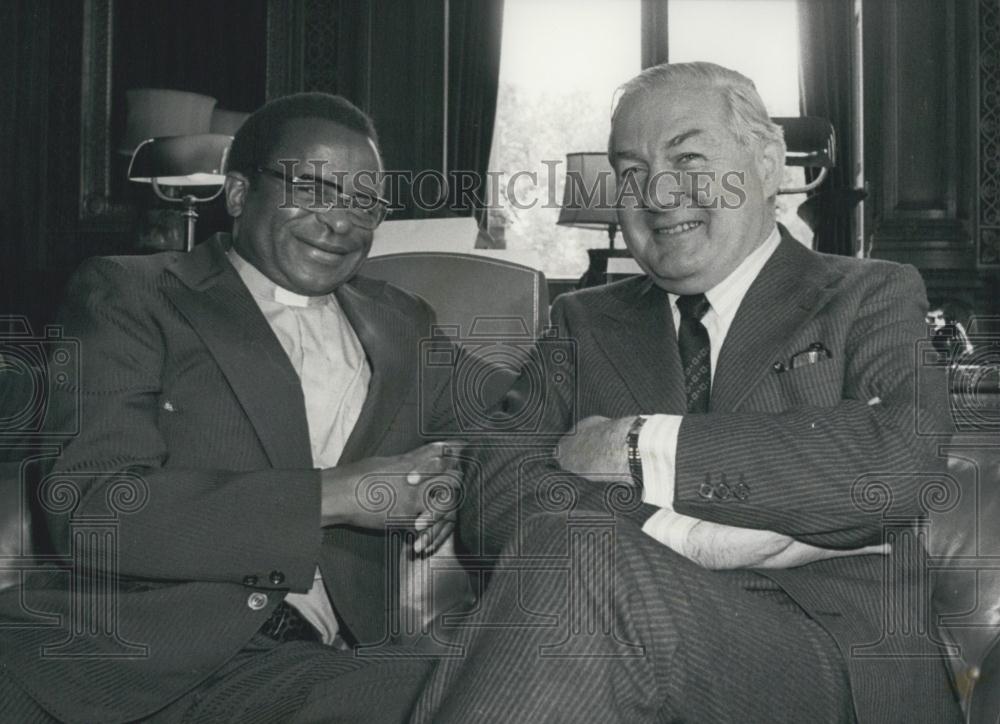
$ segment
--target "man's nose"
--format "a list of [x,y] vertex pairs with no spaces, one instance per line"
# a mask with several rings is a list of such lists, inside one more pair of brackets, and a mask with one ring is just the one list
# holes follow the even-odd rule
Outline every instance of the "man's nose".
[[658,211],[670,210],[683,207],[690,196],[684,173],[671,168],[654,169],[646,182],[643,199],[647,209]]
[[353,224],[349,216],[348,209],[334,205],[327,209],[314,211],[317,218],[332,231],[337,234],[345,234],[352,230]]

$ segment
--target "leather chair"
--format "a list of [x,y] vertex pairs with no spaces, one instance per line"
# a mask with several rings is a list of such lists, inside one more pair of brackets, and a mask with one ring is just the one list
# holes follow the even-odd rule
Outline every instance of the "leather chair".
[[[360,274],[391,283],[425,299],[436,310],[438,330],[427,330],[428,337],[440,333],[471,354],[459,362],[455,379],[475,381],[475,394],[463,398],[475,400],[476,409],[465,416],[474,426],[480,412],[491,410],[496,402],[506,415],[517,416],[526,402],[513,388],[520,364],[526,360],[535,340],[548,326],[548,296],[546,279],[541,271],[515,263],[481,256],[443,252],[412,252],[369,257]],[[440,625],[443,613],[465,610],[476,602],[469,578],[455,557],[452,540],[429,559],[402,560],[400,575],[401,614],[409,624],[400,628],[417,632],[416,645],[437,647],[450,636]],[[437,627],[432,636],[419,636],[433,626]]]
[[958,487],[943,498],[929,516],[929,545],[933,609],[944,641],[957,647],[950,661],[954,685],[971,724],[996,723],[1000,720],[1000,447],[993,438],[967,434],[956,436],[948,447],[949,474]]
[[517,333],[530,340],[541,334],[548,322],[548,294],[545,275],[536,269],[511,262],[476,255],[442,252],[413,252],[370,257],[362,269],[362,275],[389,282],[420,296],[436,309],[439,325],[458,325],[461,337],[467,338],[480,333],[485,335]]
[[21,467],[19,462],[0,463],[0,590],[15,585],[19,579],[19,575],[13,564],[14,559],[30,553],[26,544],[30,539],[30,529],[27,516],[22,508],[21,483],[19,472]]
[[34,385],[42,377],[34,366],[26,366],[23,359],[6,359],[0,354],[0,590],[17,584],[20,575],[16,564],[32,554],[28,490],[34,467],[31,463],[32,447],[27,428],[34,428],[39,418],[38,405],[41,401],[35,393]]
[[[512,388],[519,368],[527,358],[534,341],[547,329],[549,304],[546,278],[541,271],[512,262],[474,255],[443,252],[413,252],[370,257],[360,273],[366,276],[389,282],[425,299],[437,312],[437,329],[426,332],[451,338],[469,358],[461,368],[464,379],[475,380],[477,388],[473,397],[483,411],[499,400],[506,415],[516,415],[524,401]],[[470,411],[470,418],[475,419],[477,411]]]

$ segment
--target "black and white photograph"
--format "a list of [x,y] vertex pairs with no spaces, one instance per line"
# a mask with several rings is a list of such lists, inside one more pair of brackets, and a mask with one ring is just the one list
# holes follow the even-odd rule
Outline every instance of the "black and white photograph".
[[1000,724],[1000,0],[0,0],[0,660],[0,722],[15,724],[551,724]]

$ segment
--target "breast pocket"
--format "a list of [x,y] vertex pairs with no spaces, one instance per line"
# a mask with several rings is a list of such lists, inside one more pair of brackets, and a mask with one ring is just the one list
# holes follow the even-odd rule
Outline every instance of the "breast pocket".
[[823,407],[837,405],[843,398],[843,370],[838,361],[827,357],[815,363],[771,374],[772,383],[776,392],[780,395],[785,406],[818,406]]

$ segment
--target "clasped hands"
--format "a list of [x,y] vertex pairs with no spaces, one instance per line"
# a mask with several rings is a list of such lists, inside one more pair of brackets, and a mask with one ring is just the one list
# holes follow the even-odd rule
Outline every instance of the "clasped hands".
[[373,530],[384,530],[389,515],[395,519],[410,520],[419,534],[413,546],[414,554],[431,555],[448,539],[454,529],[461,486],[460,464],[464,441],[447,440],[427,444],[398,455],[368,458],[321,471],[322,526],[344,525]]

